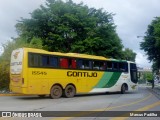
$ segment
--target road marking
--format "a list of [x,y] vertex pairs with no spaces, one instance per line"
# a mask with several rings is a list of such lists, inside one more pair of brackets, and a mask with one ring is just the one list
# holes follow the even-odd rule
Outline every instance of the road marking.
[[[129,106],[139,103],[148,99],[152,96],[151,92],[148,96],[142,99],[136,101],[128,104],[124,104],[119,106],[110,107],[108,108],[104,108],[92,110],[90,110],[94,112],[93,113],[97,111],[104,111],[113,109],[122,107]],[[75,117],[62,117],[60,118],[53,118],[50,120],[68,120]],[[87,115],[87,113],[85,114],[78,114],[74,116],[80,116]]]
[[[105,110],[109,110],[122,107],[128,106],[139,103],[148,99],[153,95],[150,93],[149,96],[148,96],[144,98],[131,103],[127,104],[125,104],[118,106],[106,108]],[[101,108],[101,110],[102,110],[102,109]],[[99,111],[100,111],[100,110],[99,109]]]
[[[141,111],[146,111],[159,105],[160,105],[160,101],[157,102],[149,105],[148,105],[142,108],[140,108],[136,110],[133,111],[137,111],[139,112],[135,114],[137,114],[143,112]],[[129,118],[130,117],[119,117],[115,118],[110,119],[112,120],[125,120]],[[127,113],[123,115],[121,116],[124,116],[129,115]]]

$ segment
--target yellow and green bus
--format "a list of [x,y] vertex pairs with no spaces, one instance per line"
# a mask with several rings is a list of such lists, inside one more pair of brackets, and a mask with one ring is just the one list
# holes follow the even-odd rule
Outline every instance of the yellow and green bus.
[[51,52],[39,49],[27,48],[20,48],[13,51],[11,55],[10,72],[10,90],[15,93],[19,93],[33,95],[38,95],[42,97],[48,95],[49,95],[54,99],[59,98],[62,96],[69,97],[73,97],[77,94],[105,92],[114,92],[119,91],[123,94],[127,91],[133,91],[137,90],[137,81],[138,83],[137,74],[137,68],[135,63],[133,62],[122,60],[111,59],[100,56],[90,55],[75,53],[69,53]]

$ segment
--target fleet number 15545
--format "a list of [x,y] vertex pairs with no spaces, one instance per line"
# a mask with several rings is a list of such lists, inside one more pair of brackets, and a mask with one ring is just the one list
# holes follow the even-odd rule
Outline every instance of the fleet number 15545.
[[47,75],[47,72],[41,71],[32,71],[32,75]]

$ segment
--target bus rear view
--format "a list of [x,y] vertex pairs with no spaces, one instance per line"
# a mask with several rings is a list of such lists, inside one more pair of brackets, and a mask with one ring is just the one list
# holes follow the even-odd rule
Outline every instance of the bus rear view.
[[24,86],[23,71],[24,73],[23,68],[23,58],[24,52],[23,48],[19,48],[21,49],[17,49],[13,51],[11,55],[10,70],[10,91],[17,93],[22,93],[24,92],[23,88],[26,86]]

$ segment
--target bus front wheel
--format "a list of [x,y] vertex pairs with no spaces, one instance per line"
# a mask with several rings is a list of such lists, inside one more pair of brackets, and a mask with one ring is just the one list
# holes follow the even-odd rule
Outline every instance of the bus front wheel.
[[68,98],[74,97],[74,96],[76,92],[76,90],[74,86],[72,85],[67,85],[67,86],[64,91],[64,96]]
[[62,95],[62,89],[59,85],[55,85],[51,88],[50,95],[52,99],[57,99],[61,97]]
[[121,94],[124,94],[126,89],[126,87],[124,83],[121,87]]

